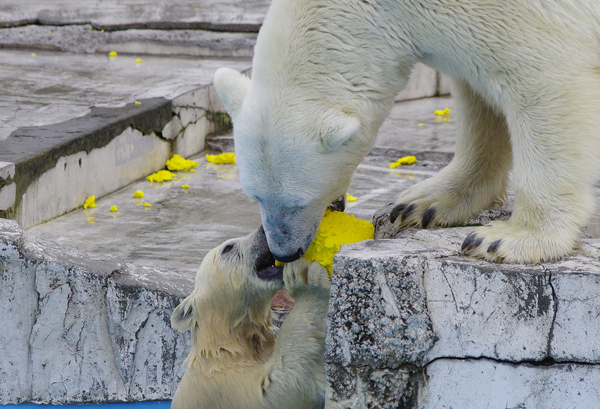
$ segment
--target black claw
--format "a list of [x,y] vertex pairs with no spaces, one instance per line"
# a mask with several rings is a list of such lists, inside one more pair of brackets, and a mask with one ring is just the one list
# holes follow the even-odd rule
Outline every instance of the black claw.
[[408,216],[409,217],[414,211],[417,207],[417,205],[413,203],[406,208],[402,214],[401,219],[402,224]]
[[496,252],[498,248],[501,243],[501,240],[497,240],[490,244],[490,245],[487,250],[488,253],[492,253]]
[[401,213],[403,212],[406,207],[406,205],[402,204],[398,204],[400,205],[395,206],[390,213],[389,218],[390,222],[393,224]]
[[429,208],[424,214],[423,216],[422,223],[423,228],[427,228],[435,216],[436,212],[436,209],[434,208]]
[[346,205],[344,196],[342,196],[331,203],[327,208],[333,211],[343,212],[345,209],[345,205]]
[[465,251],[465,249],[469,249],[472,247],[470,247],[472,243],[476,238],[476,237],[475,233],[470,233],[465,239],[461,247],[461,251]]
[[474,242],[471,248],[475,248],[481,245],[484,239],[482,238],[477,238]]

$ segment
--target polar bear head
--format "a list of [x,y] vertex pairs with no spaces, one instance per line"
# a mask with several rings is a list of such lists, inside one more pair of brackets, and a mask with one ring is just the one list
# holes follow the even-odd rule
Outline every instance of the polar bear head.
[[257,342],[267,349],[274,344],[271,319],[270,302],[274,294],[283,287],[283,266],[274,266],[275,261],[269,250],[264,232],[262,227],[245,237],[229,240],[209,252],[203,260],[196,275],[194,292],[181,303],[172,313],[171,323],[174,328],[182,331],[192,327],[192,351],[189,359],[193,360],[219,356],[223,350],[235,355],[250,356],[261,350],[256,344]]
[[312,100],[305,89],[297,89],[293,87],[259,86],[256,72],[252,81],[238,72],[223,67],[215,73],[215,87],[234,123],[235,152],[242,188],[249,197],[259,203],[264,228],[270,249],[276,259],[285,262],[290,262],[300,257],[308,248],[315,236],[326,207],[335,200],[344,196],[351,183],[352,173],[370,148],[369,143],[365,143],[360,120],[350,112],[345,112],[325,102]]

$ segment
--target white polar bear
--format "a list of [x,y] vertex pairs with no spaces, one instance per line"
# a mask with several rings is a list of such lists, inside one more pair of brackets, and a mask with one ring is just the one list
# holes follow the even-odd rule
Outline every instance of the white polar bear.
[[420,61],[453,77],[459,127],[455,159],[440,174],[405,191],[391,217],[406,226],[445,226],[466,221],[505,193],[511,168],[516,202],[511,220],[477,228],[463,243],[464,253],[494,261],[533,263],[560,258],[572,251],[580,230],[596,207],[593,188],[600,171],[600,0],[273,0],[255,47],[252,81],[227,68],[215,72],[215,86],[233,120],[237,159],[243,190],[259,203],[270,249],[281,261],[292,260],[304,252],[312,241],[327,204],[346,193],[354,169],[372,147],[378,129],[392,107],[394,96],[404,87],[414,64]]
[[[244,238],[229,240],[208,253],[197,272],[194,292],[177,307],[172,316],[172,327],[181,330],[192,329],[192,349],[186,361],[187,368],[172,401],[171,409],[298,409],[321,408],[324,404],[324,354],[325,324],[329,294],[329,276],[325,268],[314,261],[311,265],[304,257],[283,267],[275,267],[273,257],[269,251],[264,232],[262,228]],[[295,307],[284,322],[275,341],[271,319],[270,300],[283,285],[284,281],[288,291],[296,300]]]

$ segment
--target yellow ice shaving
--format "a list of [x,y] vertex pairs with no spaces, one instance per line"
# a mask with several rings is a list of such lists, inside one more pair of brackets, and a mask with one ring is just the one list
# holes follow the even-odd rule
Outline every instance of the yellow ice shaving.
[[416,162],[417,162],[417,160],[415,156],[407,156],[399,159],[395,162],[390,164],[388,168],[395,168],[404,165],[410,165]]
[[146,207],[151,207],[151,204],[147,202],[144,202],[143,206]]
[[140,190],[136,190],[136,192],[134,192],[133,197],[134,198],[142,198],[144,197],[144,193]]
[[111,57],[115,57],[117,56],[117,52],[115,51],[111,51],[110,53],[109,51],[109,56]]
[[350,215],[344,212],[332,211],[328,209],[325,213],[320,226],[316,237],[304,255],[310,262],[317,261],[325,267],[331,276],[334,255],[340,250],[340,246],[374,238],[374,225],[368,221],[356,219],[354,215]]
[[446,116],[450,114],[450,109],[448,108],[443,109],[445,110],[435,110],[434,113],[435,115],[440,116]]
[[94,208],[98,206],[95,203],[95,196],[91,196],[87,198],[83,206],[85,208],[83,209]]
[[116,205],[112,205],[114,206],[111,206],[110,211],[113,212],[118,212],[118,209]]
[[189,185],[187,184],[185,184],[181,186],[183,189],[189,189]]
[[147,180],[153,182],[160,182],[172,180],[172,178],[176,176],[176,175],[166,170],[161,170],[157,172],[146,177]]
[[138,64],[142,62],[143,61],[139,58],[138,57],[135,61],[136,64]]
[[198,162],[193,161],[185,159],[179,155],[175,154],[171,159],[167,160],[166,165],[167,169],[171,171],[187,171],[194,167],[198,167]]
[[217,155],[212,155],[206,154],[206,157],[207,161],[216,164],[234,164],[236,163],[235,158],[235,153],[231,152],[229,153],[224,153]]
[[139,101],[134,101],[134,104],[136,105],[140,105],[143,104]]
[[347,201],[349,202],[353,202],[357,200],[357,199],[358,198],[353,196],[348,193],[346,194],[347,196]]

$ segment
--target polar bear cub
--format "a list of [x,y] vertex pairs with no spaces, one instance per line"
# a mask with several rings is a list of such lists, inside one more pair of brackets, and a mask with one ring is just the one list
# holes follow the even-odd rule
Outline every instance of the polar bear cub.
[[492,261],[527,263],[554,260],[572,252],[580,230],[595,209],[596,201],[593,186],[600,176],[600,0],[476,0],[273,0],[257,39],[251,80],[232,70],[222,68],[215,73],[215,87],[233,121],[236,155],[243,190],[260,204],[262,219],[272,253],[281,261],[298,259],[312,242],[327,205],[347,192],[353,171],[374,144],[379,127],[389,113],[396,94],[405,87],[414,64],[420,61],[453,77],[458,129],[456,154],[451,164],[436,176],[414,186],[400,196],[390,218],[404,227],[449,226],[466,221],[504,195],[511,171],[516,203],[511,220],[480,227],[463,242],[463,253]]
[[[201,264],[196,276],[195,291],[176,308],[172,316],[172,326],[181,331],[191,328],[192,338],[191,351],[186,361],[187,368],[172,402],[171,409],[255,409],[259,408],[296,409],[322,408],[324,404],[324,352],[325,322],[328,304],[330,279],[326,269],[314,261],[311,265],[304,257],[293,263],[275,267],[262,227],[244,238],[230,240],[209,252]],[[270,300],[284,284],[296,301],[295,307],[284,322],[275,341],[271,319]]]

